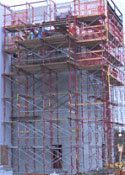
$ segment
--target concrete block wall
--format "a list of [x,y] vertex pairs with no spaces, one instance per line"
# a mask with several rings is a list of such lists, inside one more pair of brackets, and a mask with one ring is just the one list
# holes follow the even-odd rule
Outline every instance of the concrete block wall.
[[[4,22],[4,5],[0,4],[0,21],[0,145],[1,147],[7,145],[5,146],[10,146],[11,142],[11,137],[10,126],[6,126],[4,122],[10,120],[10,113],[11,109],[9,105],[6,102],[6,109],[4,110],[4,98],[3,100],[4,94],[4,80],[3,76],[4,70],[4,56],[3,52],[4,38],[4,28],[3,30]],[[5,95],[6,97],[10,97],[10,82],[6,82]],[[5,72],[10,72],[10,59],[8,56],[6,59],[6,63]],[[7,161],[6,163],[9,167],[10,165],[11,156],[6,154],[8,154],[8,148],[5,153],[4,151],[4,155],[7,155],[8,159],[8,163]],[[4,111],[6,113],[6,119],[5,119],[4,115]],[[1,163],[2,165],[2,162]]]
[[[78,117],[84,121],[83,127],[80,120],[78,124],[79,130],[79,139],[78,143],[79,147],[79,153],[78,157],[79,161],[79,169],[80,173],[95,169],[94,170],[98,167],[98,169],[102,168],[102,146],[104,137],[103,136],[103,127],[101,122],[99,120],[97,126],[95,122],[91,123],[94,119],[95,121],[95,116],[101,120],[102,112],[102,105],[98,105],[96,111],[94,106],[90,106],[90,109],[87,105],[83,107],[83,111],[84,115],[82,118],[81,109],[79,106]],[[65,93],[68,95],[58,96],[59,113],[59,117],[60,121],[58,125],[55,123],[52,124],[53,127],[52,132],[53,138],[52,145],[58,145],[58,144],[62,145],[62,164],[63,168],[59,171],[68,171],[68,175],[71,171],[71,156],[73,157],[73,166],[74,164],[73,172],[75,175],[76,171],[76,148],[74,147],[71,155],[71,147],[70,136],[71,138],[70,132],[71,134],[70,126],[72,121],[73,130],[75,130],[76,125],[76,121],[70,120],[70,116],[69,112],[70,108],[69,103],[69,73],[58,73],[58,94]],[[33,122],[26,123],[24,119],[23,122],[13,124],[13,141],[12,145],[17,146],[17,150],[14,151],[15,156],[13,156],[14,168],[15,171],[26,171],[29,173],[34,173],[33,164],[33,148],[24,150],[23,147],[30,147],[34,146],[38,147],[43,147],[43,123],[35,122],[35,128]],[[41,100],[35,100],[36,104],[41,108],[41,112],[36,112],[36,116],[39,116],[37,120],[43,120],[42,101],[42,75],[39,75],[40,81],[37,82],[35,86],[36,86],[35,95],[41,97]],[[35,172],[40,173],[44,173],[42,168],[43,164],[43,150],[44,149],[40,148],[36,150],[36,167]],[[54,170],[51,166],[51,151],[50,153],[51,148],[46,148],[45,155],[46,159],[45,164],[46,173],[52,172]],[[83,99],[84,103],[88,103],[87,94],[87,79],[88,77],[84,71],[83,82]],[[45,128],[45,134],[46,136],[45,141],[45,145],[49,147],[50,145],[50,123],[46,121]],[[52,118],[56,120],[56,110],[55,106],[56,102],[54,96],[52,99]],[[52,77],[52,93],[56,93],[56,84],[55,75],[53,72]],[[47,73],[45,77],[46,85],[45,90],[49,95],[49,76]],[[76,132],[72,132],[73,140],[71,145],[76,146],[76,142],[75,140],[76,136]],[[30,76],[29,79],[29,90],[27,95],[30,96],[32,91],[31,82]],[[50,118],[50,113],[49,108],[45,113],[46,120]],[[34,133],[33,128],[37,130],[35,141],[35,146],[34,141],[31,137],[32,137]],[[24,107],[20,107],[21,115],[25,117],[25,111]],[[72,72],[72,92],[74,92],[74,75]],[[80,93],[80,75],[78,72],[78,90]],[[93,86],[89,80],[89,91],[94,91]],[[14,92],[14,96],[17,96],[17,87],[15,83],[14,87],[15,91]],[[49,98],[46,98],[45,106],[49,106]],[[72,109],[72,118],[74,119],[77,117]],[[72,104],[75,104],[74,94],[72,94]],[[18,117],[17,109],[15,109],[14,117]],[[84,135],[84,139],[82,142],[82,126],[83,128]],[[22,87],[20,94],[26,94]],[[23,99],[20,99],[22,106],[25,104]],[[23,137],[26,137],[27,133],[28,132],[27,142]],[[101,86],[98,86],[98,91],[101,90]],[[90,75],[91,81],[94,77]],[[89,102],[93,102],[94,99],[89,100]],[[58,133],[59,141],[57,141],[57,135]],[[88,125],[88,117],[89,117],[90,122]],[[20,147],[20,151],[18,153],[18,147]],[[95,140],[95,134],[98,140]],[[22,76],[21,80],[24,81],[24,79]],[[80,96],[78,99],[80,104]],[[21,140],[18,143],[18,138]],[[84,156],[83,153],[83,146],[84,148]],[[31,114],[33,113],[29,113],[29,118]],[[98,161],[95,161],[97,158],[98,157]],[[95,94],[91,94],[92,97]],[[102,94],[98,94],[99,97]],[[17,102],[15,101],[15,107]],[[99,112],[96,114],[97,110]],[[97,151],[96,144],[98,148]]]
[[3,123],[2,125],[3,117],[3,98],[2,100],[3,96],[3,80],[2,76],[3,72],[3,51],[2,53],[3,47],[3,15],[2,15],[4,12],[4,7],[0,5],[0,15],[1,13],[0,18],[1,18],[0,29],[0,42],[1,40],[0,45],[0,117],[1,115],[0,120],[0,132],[1,130],[0,134],[1,132],[0,139],[0,145],[4,144],[3,143]]

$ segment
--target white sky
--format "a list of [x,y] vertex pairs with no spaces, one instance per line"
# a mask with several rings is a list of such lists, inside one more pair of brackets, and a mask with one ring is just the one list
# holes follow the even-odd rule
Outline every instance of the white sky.
[[[125,0],[113,0],[114,2],[118,7],[123,14],[124,16],[124,29],[125,27]],[[18,1],[14,0],[0,0],[0,2],[9,6],[17,4],[21,4],[26,2],[26,0],[16,0]],[[70,0],[53,0],[57,3],[64,2],[72,1]],[[27,0],[27,2],[31,2],[38,1],[40,0]]]
[[[17,0],[19,1],[11,0],[0,0],[0,2],[9,6],[12,5],[25,3],[26,2],[26,0]],[[120,11],[124,11],[125,5],[125,0],[113,0],[114,2],[114,4],[115,2],[117,6],[118,4],[118,7],[122,10]],[[53,0],[57,3],[64,2],[72,1],[70,0]],[[34,2],[35,0],[27,0],[27,3],[28,2]],[[36,0],[37,1],[39,0]]]
[[[18,1],[12,0],[0,0],[0,2],[9,6],[17,4],[21,4],[26,2],[26,0],[16,0]],[[125,14],[125,9],[124,11],[125,7],[125,0],[113,0],[122,12],[123,13]],[[72,1],[70,0],[53,0],[57,3],[64,2]],[[35,0],[27,0],[27,2],[34,2]],[[36,0],[37,1],[39,0]]]
[[[32,2],[39,1],[41,0],[16,0],[18,1],[12,0],[0,0],[0,2],[9,6],[12,5],[25,3],[27,1],[28,2]],[[57,3],[64,2],[73,1],[71,0],[55,0],[53,1]]]

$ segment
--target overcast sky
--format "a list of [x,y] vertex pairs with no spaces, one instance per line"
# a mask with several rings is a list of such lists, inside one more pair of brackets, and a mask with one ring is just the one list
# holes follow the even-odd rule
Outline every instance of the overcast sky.
[[[25,3],[26,1],[27,0],[19,0],[18,1],[12,0],[0,0],[1,3],[5,4],[10,6],[11,5]],[[125,6],[125,0],[113,0],[119,7],[122,11],[124,10]],[[57,3],[64,2],[72,1],[70,0],[53,0]],[[35,0],[28,0],[27,1],[28,2],[34,2]],[[39,1],[37,0],[35,1]]]
[[[114,2],[119,8],[123,14],[124,16],[124,28],[125,26],[125,0],[114,0]],[[21,4],[26,2],[26,0],[16,0],[18,1],[12,0],[0,0],[0,2],[9,6],[17,4]],[[64,2],[72,1],[70,0],[53,0],[57,3]],[[32,2],[37,1],[39,0],[27,0],[27,2]]]
[[[0,0],[0,2],[9,6],[17,4],[21,4],[26,2],[26,0],[17,0],[19,1],[11,0]],[[125,9],[124,11],[125,7],[125,0],[114,0],[114,1],[118,7],[119,7],[122,12],[124,12],[125,15]],[[57,3],[64,2],[72,1],[70,0],[53,0]],[[34,2],[35,0],[27,0],[27,2]],[[39,0],[36,0],[37,1]]]

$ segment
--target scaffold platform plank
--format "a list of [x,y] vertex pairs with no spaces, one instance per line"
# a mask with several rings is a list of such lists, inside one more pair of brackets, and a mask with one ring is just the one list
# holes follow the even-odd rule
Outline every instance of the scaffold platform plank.
[[104,13],[99,13],[101,14],[95,14],[85,15],[81,15],[77,16],[77,18],[76,19],[80,21],[88,23],[92,21],[96,21],[96,20],[101,18],[99,17],[103,17],[104,19],[105,15]]
[[32,39],[26,40],[22,40],[15,42],[21,46],[23,46],[25,48],[32,49],[38,46],[38,47],[42,47],[43,44],[55,45],[59,45],[60,43],[64,43],[64,47],[67,47],[68,41],[68,37],[72,37],[73,38],[71,39],[75,39],[73,36],[69,35],[65,35],[59,34],[61,35],[56,35],[45,37],[38,39],[40,38],[36,38],[31,40]]
[[84,40],[86,39],[78,40],[77,39],[76,43],[81,45],[82,46],[91,46],[95,45],[100,44],[104,41],[106,42],[106,37],[101,37],[103,38],[100,37],[95,39],[90,39]]
[[[101,15],[104,19],[105,14],[104,16],[104,13],[100,14],[96,14],[86,15],[78,15],[77,17],[71,16],[70,18],[70,16],[66,18],[58,19],[54,21],[51,21],[43,22],[43,26],[48,26],[46,27],[50,26],[54,26],[67,25],[70,21],[70,23],[73,22],[74,18],[76,18],[76,21],[86,22],[87,23],[91,22],[91,21],[100,19],[100,17]],[[96,20],[97,25],[98,24],[101,24],[99,22],[98,20],[98,23],[97,23],[97,21]]]
[[39,23],[33,24],[34,23],[30,23],[28,24],[14,24],[5,26],[5,30],[9,31],[10,32],[18,32],[22,30],[22,31],[26,28],[30,28],[31,26],[36,27],[40,25]]
[[8,54],[13,54],[18,52],[19,50],[16,48],[7,48],[9,49],[4,49],[4,52]]

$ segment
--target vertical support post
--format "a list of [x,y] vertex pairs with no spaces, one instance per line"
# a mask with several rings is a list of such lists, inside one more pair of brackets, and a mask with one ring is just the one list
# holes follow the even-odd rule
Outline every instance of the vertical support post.
[[58,128],[59,122],[59,117],[58,104],[59,103],[58,94],[59,89],[58,88],[58,82],[59,84],[58,79],[58,73],[56,73],[56,112],[57,126],[57,144],[59,145],[60,138],[59,137],[59,126]]
[[34,7],[30,7],[32,8],[32,24],[34,21]]
[[[5,101],[6,93],[6,78],[4,75],[3,80],[3,121],[4,123],[6,119],[6,99]],[[5,29],[6,21],[6,6],[4,6],[4,49],[6,46],[6,33]],[[4,51],[3,59],[4,57],[3,73],[7,72],[6,71],[6,55]],[[5,122],[4,124],[4,131],[3,129],[4,135],[4,139],[3,137],[4,146],[6,143],[6,127]]]
[[[74,85],[75,95],[74,93],[75,97],[75,116],[76,118],[75,123],[76,137],[76,170],[78,174],[79,172],[79,124],[78,109],[78,91],[77,93],[78,89],[78,86],[77,88],[78,84],[77,81],[78,77],[77,74],[77,70],[75,66],[74,69]],[[74,62],[75,64],[77,60],[76,59],[76,44],[74,44]]]
[[[100,114],[98,117],[99,111],[98,112],[98,108],[97,104],[94,108],[96,109],[94,109],[95,115],[94,114],[95,120],[94,118],[95,122],[94,120],[95,124],[94,122],[95,132],[95,144],[96,158],[96,166],[97,170],[99,168],[99,164],[100,158],[99,160],[100,156],[99,158],[100,152],[99,148],[100,149],[98,142],[99,142],[99,122]],[[98,85],[96,81],[94,82],[96,82],[95,89],[97,92],[94,93],[97,94],[98,97],[98,92],[99,94],[98,89]],[[95,104],[96,102],[96,97],[95,99]]]
[[[106,85],[107,89],[106,87],[107,91],[107,98],[106,96],[107,100],[106,98],[107,103],[106,101],[107,115],[107,121],[108,119],[107,123],[108,121],[107,126],[107,135],[108,139],[107,137],[108,149],[108,164],[111,164],[112,162],[112,155],[113,157],[112,152],[112,127],[111,120],[111,116],[110,101],[111,103],[110,98],[110,77],[109,68],[108,66],[107,74],[107,78],[105,81]],[[107,83],[106,81],[107,80]]]
[[[72,103],[71,105],[72,101],[72,97],[71,86],[71,77],[72,79],[71,74],[71,65],[69,65],[69,103],[70,105],[69,109],[70,113],[70,158],[71,170],[71,174],[73,174],[73,154],[72,156],[73,152],[72,139],[72,105],[71,107]],[[69,37],[69,62],[70,60],[70,55],[71,57],[70,53],[71,55],[70,51],[71,47],[70,49],[71,45],[71,42]]]
[[[35,95],[36,94],[35,91],[36,88],[35,83],[35,79],[33,74],[32,78],[33,86],[32,90],[33,98],[33,120],[35,121]],[[34,148],[33,151],[34,155],[33,159],[34,157],[33,164],[34,171],[36,168],[36,160],[35,162],[36,155],[35,157],[36,151],[35,147],[36,143],[36,138],[35,140],[36,135],[35,132],[36,122],[35,122],[34,123],[34,129],[33,142]],[[33,59],[34,61],[34,56]]]
[[51,27],[52,14],[51,15],[52,11],[52,4],[51,0],[49,0],[49,15],[50,27],[50,33],[51,31],[52,25]]
[[[17,142],[18,148],[17,149],[18,153],[17,160],[17,171],[20,172],[20,147],[19,149],[20,141],[20,109],[21,105],[20,98],[20,75],[18,72],[17,79],[17,119],[18,117],[17,122]],[[20,64],[20,53],[18,50],[18,64]]]
[[76,0],[74,0],[74,16],[76,16],[76,2],[77,4]]
[[84,139],[84,135],[85,137],[84,132],[84,119],[83,106],[83,94],[84,96],[83,91],[83,74],[81,70],[80,76],[81,75],[80,77],[81,81],[80,79],[81,89],[81,110],[82,124],[82,153],[83,165],[82,163],[83,167],[83,171],[85,167],[85,161],[84,159],[85,153],[84,154],[85,150],[84,145],[85,147]]
[[[52,107],[52,72],[49,72],[49,110],[50,124],[49,130],[50,134],[49,132],[50,138],[50,149],[51,153],[53,152],[52,148],[53,144],[53,126],[52,117],[53,119],[52,109],[53,105]],[[50,159],[51,159],[51,163],[52,163],[53,163],[53,159],[52,154],[49,156],[51,156]],[[52,168],[52,164],[51,164],[51,168]]]
[[103,107],[103,123],[104,121],[103,125],[104,137],[104,143],[102,143],[102,150],[104,153],[104,164],[108,165],[106,164],[108,164],[107,159],[107,154],[106,153],[107,149],[107,145],[106,136],[107,138],[106,133],[106,120],[105,122],[106,118],[106,111],[105,100],[106,102],[105,97],[105,85],[104,72],[104,68],[102,65],[102,93]]
[[92,167],[92,149],[91,144],[92,136],[91,131],[92,133],[91,128],[91,105],[89,96],[90,90],[90,78],[88,73],[87,76],[87,103],[88,103],[87,107],[88,119],[87,117],[88,123],[88,132],[87,130],[88,138],[88,155],[89,167],[90,171]]
[[[28,114],[28,103],[27,99],[28,93],[28,75],[25,75],[25,85],[24,83],[25,89],[25,93],[26,97],[25,102],[25,108],[24,106],[25,112],[25,127],[26,125],[25,134],[25,138],[26,136],[25,142],[25,146],[27,151],[27,155],[29,154],[28,151],[28,131],[29,133],[28,126],[28,121],[29,123],[28,119],[29,121]],[[29,166],[28,168],[29,163],[29,159],[27,156],[26,161],[26,167],[25,165],[26,170],[26,173],[28,173]],[[26,63],[27,65],[27,60]]]
[[[45,165],[46,167],[45,162],[45,148],[46,150],[45,143],[45,70],[43,69],[42,75],[43,87],[42,85],[43,95],[43,172],[45,175]],[[43,58],[43,61],[42,61],[44,65],[45,53],[45,46],[43,42],[42,54]]]

